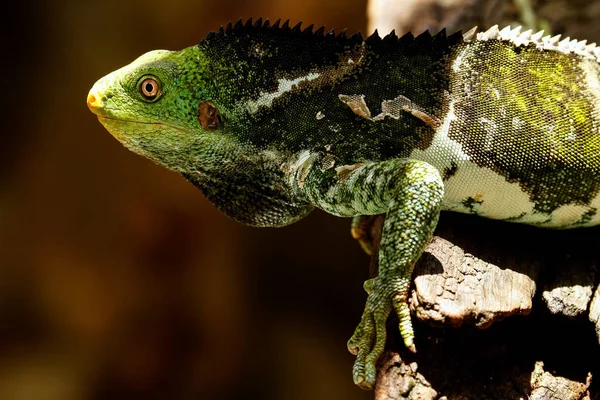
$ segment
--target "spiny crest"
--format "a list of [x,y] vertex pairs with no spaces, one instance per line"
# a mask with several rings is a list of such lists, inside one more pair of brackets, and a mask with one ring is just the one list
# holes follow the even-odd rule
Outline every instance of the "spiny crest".
[[254,23],[251,17],[245,22],[241,18],[234,24],[229,22],[225,27],[221,26],[218,31],[208,33],[206,38],[202,39],[200,44],[214,40],[229,37],[252,34],[265,34],[282,36],[292,39],[305,39],[319,41],[335,41],[350,45],[361,43],[364,40],[361,34],[357,33],[349,37],[346,36],[346,29],[336,35],[333,29],[325,33],[325,26],[321,26],[313,33],[314,23],[302,29],[302,21],[291,28],[289,19],[281,24],[281,18],[271,24],[269,19],[258,18]]
[[411,44],[415,48],[425,48],[429,46],[433,46],[448,47],[463,41],[463,36],[460,31],[448,36],[447,36],[445,27],[444,29],[432,36],[430,32],[427,30],[415,37],[412,33],[409,32],[400,37],[396,36],[395,29],[381,39],[377,30],[365,40],[365,43],[371,46],[397,46],[410,47]]
[[600,48],[595,43],[587,44],[587,40],[578,40],[567,37],[561,41],[561,35],[551,36],[549,35],[543,36],[544,31],[542,30],[534,34],[532,29],[521,32],[521,25],[513,29],[509,26],[500,30],[497,24],[486,31],[477,33],[475,27],[463,35],[465,41],[468,42],[474,39],[483,41],[490,40],[495,40],[508,41],[518,46],[533,44],[541,50],[554,50],[566,53],[574,53],[594,60],[600,63]]
[[251,17],[245,22],[241,18],[233,25],[230,21],[225,27],[221,26],[218,31],[209,33],[200,43],[231,36],[235,36],[260,33],[282,35],[291,38],[304,38],[319,41],[333,41],[350,46],[364,42],[372,46],[386,46],[405,45],[426,46],[430,45],[449,46],[463,41],[463,35],[459,31],[447,37],[445,28],[432,37],[428,30],[415,37],[410,32],[398,38],[394,30],[381,39],[377,30],[365,40],[360,32],[348,37],[346,28],[336,35],[333,29],[325,33],[325,26],[321,26],[313,33],[314,23],[302,29],[302,21],[291,27],[289,25],[289,19],[282,23],[280,19],[271,24],[269,20],[260,18],[253,22]]

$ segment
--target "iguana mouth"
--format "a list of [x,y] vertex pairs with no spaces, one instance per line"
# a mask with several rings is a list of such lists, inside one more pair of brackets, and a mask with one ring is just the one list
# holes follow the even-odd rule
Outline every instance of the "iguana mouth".
[[152,125],[170,128],[184,133],[184,130],[178,127],[164,123],[160,122],[146,122],[140,121],[121,118],[111,117],[110,116],[95,114],[102,124],[102,120],[109,120],[127,123],[146,125]]
[[157,125],[165,125],[165,124],[157,122],[147,122],[132,120],[121,118],[111,117],[104,115],[97,115],[98,120],[99,119],[105,119],[118,121],[125,122],[140,124]]

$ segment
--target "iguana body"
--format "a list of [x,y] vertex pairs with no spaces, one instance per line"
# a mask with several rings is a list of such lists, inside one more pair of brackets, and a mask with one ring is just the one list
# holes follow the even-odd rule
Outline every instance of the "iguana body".
[[323,34],[323,28],[312,34],[312,26],[304,30],[260,21],[234,25],[208,35],[199,45],[176,52],[153,51],[95,83],[87,103],[106,128],[125,146],[181,174],[200,189],[224,213],[244,223],[256,226],[283,226],[304,217],[315,207],[338,216],[355,217],[354,232],[361,241],[361,216],[386,213],[379,253],[379,276],[364,284],[369,294],[362,320],[347,346],[357,355],[353,380],[362,387],[373,387],[376,373],[375,364],[385,345],[385,322],[393,308],[400,318],[400,330],[407,346],[414,350],[412,326],[406,299],[414,265],[433,234],[441,208],[493,218],[561,229],[600,224],[600,68],[596,46],[514,30],[493,28],[483,33],[437,35],[369,37]]

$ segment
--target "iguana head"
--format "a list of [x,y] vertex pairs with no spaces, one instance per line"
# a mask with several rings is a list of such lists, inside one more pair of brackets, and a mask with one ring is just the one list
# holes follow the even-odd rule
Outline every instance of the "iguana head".
[[[175,52],[159,50],[147,53],[126,66],[102,78],[94,84],[87,97],[87,105],[108,131],[130,150],[181,174],[200,189],[215,206],[234,219],[253,226],[281,226],[295,221],[307,214],[313,208],[302,201],[298,202],[292,196],[291,189],[285,184],[281,167],[285,154],[267,150],[262,151],[248,141],[241,140],[235,133],[244,133],[244,106],[233,107],[246,88],[231,77],[246,76],[249,68],[243,63],[231,62],[225,48],[215,47],[212,54],[208,54],[207,49],[194,46]],[[243,122],[235,125],[236,119]]]
[[87,99],[88,106],[107,130],[124,145],[131,150],[171,169],[181,171],[185,164],[181,158],[183,154],[194,154],[191,148],[200,146],[210,132],[220,128],[220,120],[216,109],[209,100],[207,89],[208,83],[201,80],[203,76],[202,72],[201,57],[196,46],[177,52],[157,50],[146,53],[128,65],[109,74],[97,81],[89,92]]

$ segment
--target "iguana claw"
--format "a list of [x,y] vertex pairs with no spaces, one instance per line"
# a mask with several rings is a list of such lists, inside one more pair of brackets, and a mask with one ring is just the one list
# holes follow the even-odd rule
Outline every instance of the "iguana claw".
[[347,344],[349,351],[357,357],[353,367],[353,379],[355,384],[364,389],[372,389],[375,384],[377,372],[376,363],[384,350],[386,342],[386,322],[393,308],[400,319],[399,328],[405,344],[409,350],[415,352],[414,337],[408,305],[406,302],[408,286],[408,282],[398,277],[388,278],[377,277],[364,283],[365,290],[369,293],[361,321]]

